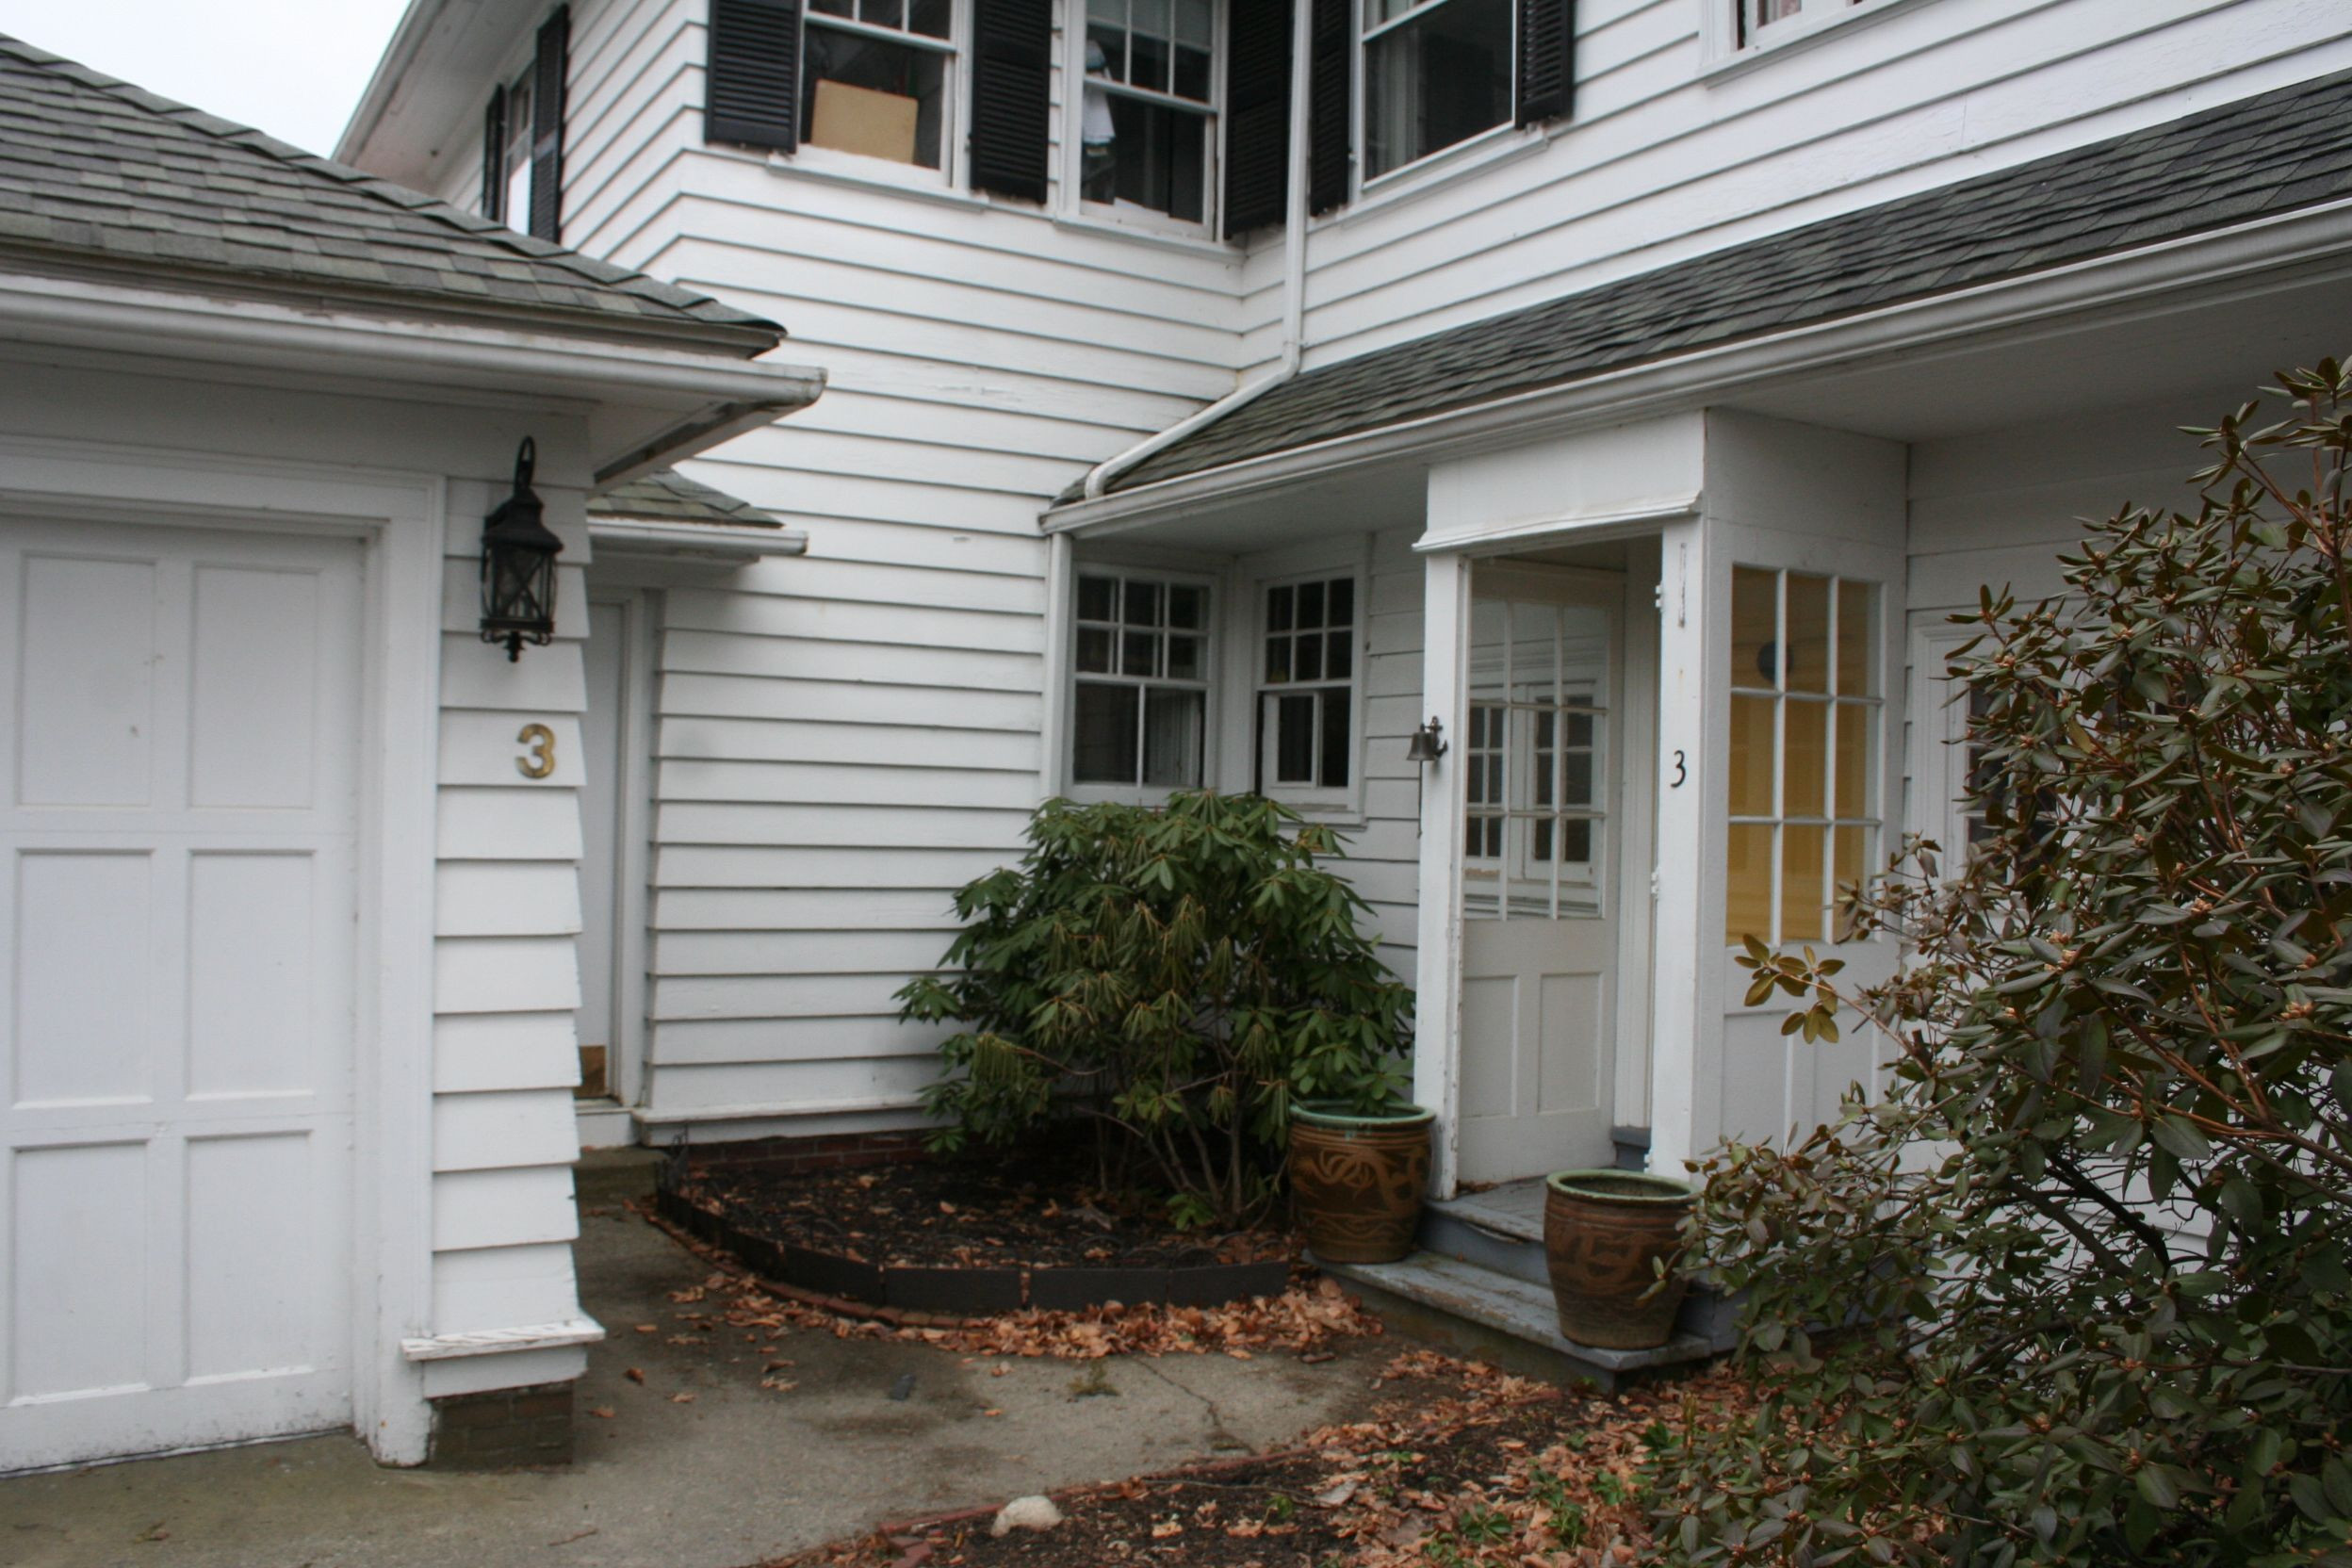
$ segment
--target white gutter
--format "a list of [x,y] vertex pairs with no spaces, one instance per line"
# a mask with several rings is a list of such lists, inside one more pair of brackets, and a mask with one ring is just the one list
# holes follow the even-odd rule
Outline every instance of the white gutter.
[[1166,448],[1250,402],[1298,375],[1303,354],[1305,261],[1308,220],[1310,160],[1312,7],[1300,1],[1294,6],[1287,158],[1282,340],[1278,368],[1095,466],[1083,481],[1082,493],[1088,501],[1100,498],[1111,482]]
[[1196,510],[1323,477],[1342,467],[1380,461],[1454,455],[1714,401],[1756,384],[2104,308],[2136,306],[2153,315],[2164,295],[2188,293],[2199,306],[2220,304],[2230,297],[2213,289],[2246,280],[2242,293],[2269,292],[2252,279],[2297,267],[2352,272],[2352,202],[2348,200],[1917,301],[1690,352],[1288,449],[1055,508],[1041,520],[1045,532],[1101,537],[1152,526]]
[[258,302],[22,274],[0,276],[0,340],[97,347],[155,358],[198,358],[328,375],[375,374],[429,387],[464,385],[579,400],[612,401],[630,396],[678,406],[678,419],[598,467],[598,483],[612,483],[811,403],[825,389],[825,373],[809,367],[760,363],[678,350],[428,320],[338,315]]
[[698,561],[737,564],[770,557],[804,555],[809,538],[805,529],[717,525],[596,515],[591,513],[588,526],[594,555]]

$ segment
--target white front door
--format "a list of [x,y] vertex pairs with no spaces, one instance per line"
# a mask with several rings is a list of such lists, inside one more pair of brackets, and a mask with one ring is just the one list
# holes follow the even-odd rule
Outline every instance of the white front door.
[[1464,719],[1455,762],[1463,793],[1459,1180],[1475,1183],[1511,1180],[1566,1167],[1609,1164],[1617,1012],[1620,672],[1623,587],[1581,574],[1480,564],[1473,573]]
[[10,694],[0,734],[0,1471],[350,1425],[352,1053],[362,570],[357,541],[181,529],[0,520],[0,691]]

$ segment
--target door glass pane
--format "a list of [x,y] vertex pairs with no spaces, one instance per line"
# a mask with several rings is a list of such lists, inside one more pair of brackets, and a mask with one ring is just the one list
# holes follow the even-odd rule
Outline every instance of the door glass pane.
[[1779,935],[1782,942],[1818,941],[1823,937],[1823,909],[1827,900],[1823,878],[1826,830],[1821,826],[1783,826],[1782,890]]
[[1828,704],[1792,700],[1785,704],[1786,726],[1782,815],[1790,819],[1825,816],[1826,776],[1828,760]]
[[1146,691],[1143,782],[1153,787],[1192,788],[1200,785],[1205,697],[1204,692],[1153,688]]
[[1787,577],[1786,632],[1786,690],[1817,693],[1829,691],[1830,579],[1791,573]]
[[1749,935],[1770,943],[1773,938],[1772,913],[1773,829],[1771,825],[1734,824],[1729,830],[1726,874],[1727,896],[1726,940],[1737,946]]
[[1135,784],[1135,780],[1139,688],[1081,681],[1075,689],[1073,781],[1080,783]]
[[1777,596],[1776,574],[1746,566],[1733,568],[1732,641],[1729,678],[1733,687],[1771,687],[1776,685]]
[[1772,763],[1774,744],[1774,699],[1761,696],[1734,696],[1731,700],[1731,729],[1729,757],[1730,813],[1735,816],[1769,816],[1772,814]]

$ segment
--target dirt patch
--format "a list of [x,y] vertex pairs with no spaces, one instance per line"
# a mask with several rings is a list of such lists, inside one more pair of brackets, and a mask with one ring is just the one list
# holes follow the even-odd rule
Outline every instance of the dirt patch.
[[1538,1387],[1430,1352],[1413,1352],[1392,1362],[1387,1378],[1402,1382],[1404,1396],[1374,1420],[1318,1430],[1289,1453],[1208,1464],[1062,1494],[1063,1523],[1046,1531],[989,1536],[992,1510],[896,1527],[793,1558],[769,1568],[1087,1568],[1125,1562],[1169,1568],[1401,1568],[1401,1564],[1513,1565],[1530,1561],[1585,1568],[1635,1561],[1650,1542],[1650,1470],[1696,1421],[1715,1419],[1746,1395],[1725,1373],[1607,1399]]
[[1290,1257],[1295,1246],[1287,1233],[1262,1230],[1213,1234],[1174,1233],[1149,1211],[1091,1188],[1091,1165],[1052,1152],[1027,1151],[1008,1157],[895,1163],[857,1169],[789,1171],[749,1164],[697,1166],[691,1175],[693,1196],[719,1203],[735,1225],[779,1244],[802,1246],[856,1261],[887,1266],[1087,1268],[1186,1266]]

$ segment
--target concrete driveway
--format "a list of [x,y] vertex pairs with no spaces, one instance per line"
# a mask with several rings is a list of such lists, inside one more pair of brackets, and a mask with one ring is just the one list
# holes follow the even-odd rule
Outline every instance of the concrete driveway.
[[[1170,1466],[1193,1458],[1280,1446],[1302,1429],[1368,1412],[1372,1379],[1396,1347],[1378,1339],[1342,1345],[1335,1359],[1310,1366],[1288,1355],[1121,1357],[1092,1363],[972,1358],[921,1345],[813,1333],[689,1332],[669,1295],[702,1282],[702,1263],[626,1209],[589,1210],[579,1249],[584,1304],[610,1331],[579,1391],[578,1462],[565,1469],[476,1476],[379,1469],[350,1436],[314,1438],[0,1481],[0,1560],[18,1568],[738,1568],[885,1522]],[[769,1375],[797,1382],[786,1393],[760,1388],[763,1367],[785,1357],[796,1364]]]

